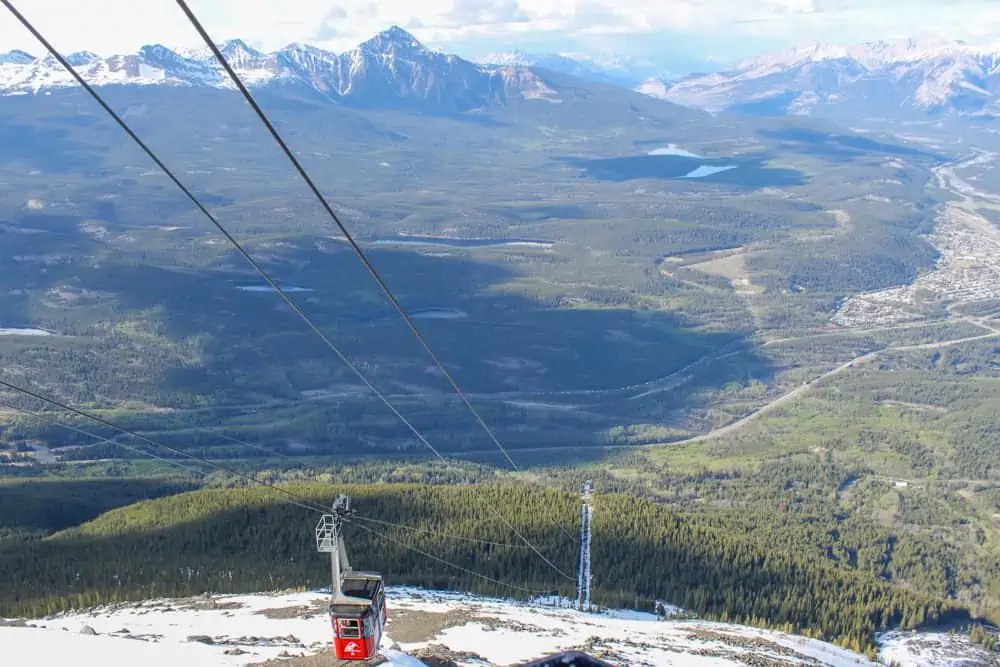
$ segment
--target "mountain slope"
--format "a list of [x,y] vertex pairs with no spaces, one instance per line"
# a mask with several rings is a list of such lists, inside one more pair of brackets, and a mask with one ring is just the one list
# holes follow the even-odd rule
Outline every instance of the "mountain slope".
[[[547,95],[545,84],[530,70],[516,66],[497,67],[475,64],[459,57],[430,51],[407,32],[394,26],[346,53],[338,54],[308,45],[293,44],[273,53],[261,53],[237,39],[220,44],[221,52],[250,87],[299,88],[333,101],[365,107],[414,107],[427,111],[461,112],[504,103],[511,97],[539,98]],[[102,58],[90,53],[73,54],[68,59],[91,84],[100,85],[150,86],[157,85],[230,89],[234,87],[207,48],[176,51],[161,45],[149,45],[132,54],[120,54]],[[36,94],[54,89],[77,86],[75,80],[52,57],[36,58],[22,50],[0,54],[0,95]]]
[[694,75],[677,80],[667,91],[655,91],[656,96],[676,102],[717,111],[726,109],[767,114],[799,113],[831,117],[882,116],[897,118],[925,117],[929,115],[967,116],[1000,114],[1000,47],[979,47],[957,42],[910,39],[898,42],[874,42],[845,47],[817,44],[762,56],[746,62],[731,71],[704,75]]

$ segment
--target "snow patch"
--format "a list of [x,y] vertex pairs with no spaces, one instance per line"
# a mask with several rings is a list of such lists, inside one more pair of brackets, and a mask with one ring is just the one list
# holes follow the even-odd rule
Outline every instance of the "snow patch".
[[[477,654],[492,664],[509,665],[568,650],[577,650],[595,637],[607,659],[614,664],[662,666],[781,664],[821,667],[875,667],[866,657],[821,641],[757,628],[696,620],[660,620],[652,613],[614,609],[593,615],[565,608],[573,602],[559,597],[538,598],[536,604],[405,587],[388,588],[389,619],[381,651],[391,664],[412,667],[426,664],[411,655],[432,644],[445,645],[450,651]],[[288,655],[309,655],[332,650],[327,606],[328,590],[297,593],[206,596],[184,599],[162,599],[72,612],[26,622],[27,627],[0,627],[0,645],[6,655],[16,656],[19,664],[71,664],[75,667],[174,667],[184,665],[242,666]],[[881,637],[882,661],[895,660],[903,667],[988,665],[964,637],[912,633],[890,633]],[[419,629],[420,613],[432,614],[436,620],[449,613],[455,621],[440,630],[431,622],[420,641],[398,642],[393,639],[395,617]]]
[[44,330],[32,328],[0,328],[0,336],[39,336],[44,337],[53,335],[52,333]]
[[879,638],[881,649],[880,656],[886,664],[895,662],[906,667],[984,667],[998,662],[995,653],[990,653],[972,643],[966,634],[897,632],[889,632]]
[[657,148],[649,152],[648,155],[655,156],[677,156],[697,158],[701,158],[702,156],[678,147],[677,145],[672,143],[664,147]]
[[396,650],[383,650],[382,653],[388,660],[388,665],[397,665],[401,667],[426,667],[427,664],[413,657]]
[[635,89],[638,92],[657,99],[666,99],[668,95],[670,86],[661,78],[655,77],[645,81]]
[[684,178],[701,178],[730,170],[736,168],[736,165],[718,166],[702,165],[682,177]]

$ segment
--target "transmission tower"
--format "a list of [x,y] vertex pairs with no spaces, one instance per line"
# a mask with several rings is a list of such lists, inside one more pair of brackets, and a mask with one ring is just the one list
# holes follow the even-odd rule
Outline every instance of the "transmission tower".
[[580,610],[591,611],[591,587],[592,583],[591,566],[591,544],[592,530],[591,532],[593,509],[591,503],[593,488],[593,481],[587,480],[584,484],[581,497],[582,501],[581,517],[580,556],[578,576],[578,595],[576,608]]

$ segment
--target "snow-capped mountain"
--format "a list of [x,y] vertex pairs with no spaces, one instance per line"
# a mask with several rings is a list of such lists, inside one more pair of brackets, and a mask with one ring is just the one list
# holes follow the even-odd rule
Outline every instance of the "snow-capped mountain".
[[[296,87],[341,102],[365,106],[397,106],[401,104],[445,111],[464,111],[507,101],[511,97],[532,98],[551,97],[551,91],[536,74],[516,66],[487,66],[429,50],[407,32],[394,26],[346,53],[339,54],[303,44],[293,44],[271,54],[258,51],[237,39],[218,45],[224,56],[249,87]],[[136,53],[101,57],[83,51],[67,58],[92,85],[234,87],[208,49],[173,50],[161,45],[144,46]],[[0,95],[30,94],[77,85],[72,76],[51,57],[37,58],[20,50],[0,55]]]
[[[558,600],[523,603],[409,588],[391,588],[387,590],[390,615],[381,646],[388,665],[456,664],[466,666],[515,665],[564,651],[581,650],[614,664],[654,666],[708,665],[729,666],[779,664],[825,667],[875,667],[867,658],[827,643],[784,633],[729,624],[694,620],[659,620],[653,614],[611,610],[590,614],[553,606]],[[180,664],[241,666],[284,657],[296,665],[295,657],[330,654],[330,623],[325,611],[329,595],[318,592],[221,596],[180,599],[164,599],[99,608],[35,620],[0,622],[0,647],[19,664],[64,664],[70,657],[74,667],[175,666]],[[891,633],[882,637],[882,659],[906,667],[921,665],[993,665],[990,655],[970,643],[967,637],[941,634]]]
[[0,65],[10,64],[17,65],[24,65],[29,64],[34,61],[34,56],[23,51],[19,50],[13,50],[6,53],[0,54]]
[[538,67],[596,81],[629,87],[633,87],[650,78],[666,76],[664,71],[649,60],[620,55],[601,55],[595,56],[576,53],[559,53],[537,54],[517,50],[490,54],[476,60],[479,64],[513,67]]
[[672,85],[663,77],[651,77],[637,87],[636,91],[650,96],[662,99],[666,97]]
[[674,102],[716,111],[728,109],[769,114],[794,113],[829,117],[876,116],[895,118],[928,115],[1000,115],[1000,46],[973,46],[965,43],[928,39],[908,39],[894,42],[875,42],[846,46],[816,44],[762,56],[743,63],[731,71],[685,77],[672,83],[669,89],[643,91]]

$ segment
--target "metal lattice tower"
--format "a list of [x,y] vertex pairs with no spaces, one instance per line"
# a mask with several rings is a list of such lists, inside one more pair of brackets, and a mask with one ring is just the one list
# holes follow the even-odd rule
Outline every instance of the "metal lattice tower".
[[315,534],[317,550],[322,553],[331,553],[331,570],[332,578],[331,599],[336,602],[344,597],[341,590],[342,573],[352,571],[350,565],[343,536],[343,525],[350,512],[350,499],[345,495],[341,495],[334,502],[331,509],[332,514],[324,514],[317,524]]
[[580,610],[591,611],[591,588],[592,584],[591,563],[591,546],[593,509],[591,503],[593,488],[593,482],[589,480],[584,485],[582,492],[580,551],[580,559],[578,575],[578,595],[576,607]]

